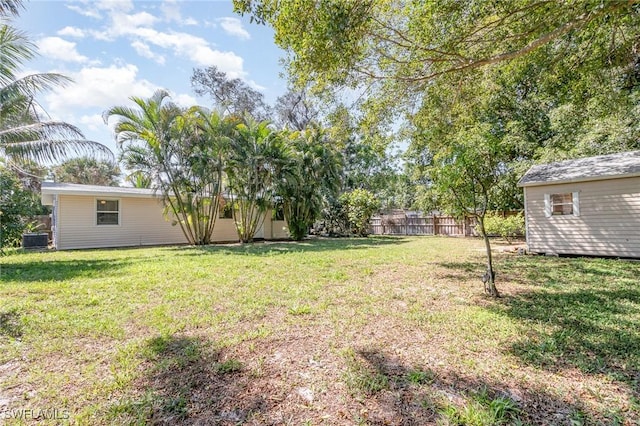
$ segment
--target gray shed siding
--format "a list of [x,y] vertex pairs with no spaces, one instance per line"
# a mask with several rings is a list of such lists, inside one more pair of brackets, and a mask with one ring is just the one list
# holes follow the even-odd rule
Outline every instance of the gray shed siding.
[[[640,177],[623,178],[560,184],[525,186],[525,200],[527,235],[528,250],[535,253],[607,256],[640,258]],[[545,194],[566,193],[579,192],[579,216],[557,215],[549,217],[545,216]]]

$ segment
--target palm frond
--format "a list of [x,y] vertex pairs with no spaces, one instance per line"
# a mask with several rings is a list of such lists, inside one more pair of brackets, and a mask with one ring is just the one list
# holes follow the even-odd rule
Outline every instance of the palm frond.
[[82,140],[84,136],[79,128],[68,123],[56,121],[48,121],[46,122],[38,122],[12,127],[6,129],[0,130],[0,145],[4,145],[35,140]]
[[79,139],[51,140],[50,139],[41,139],[37,140],[25,141],[10,143],[0,143],[0,156],[6,156],[16,161],[26,161],[31,160],[40,163],[45,163],[68,158],[77,155],[93,156],[110,161],[114,159],[113,153],[106,146],[94,141]]
[[15,78],[15,72],[20,69],[23,63],[35,57],[36,47],[34,43],[30,41],[25,33],[9,25],[4,23],[0,25],[0,56],[2,59],[0,62],[0,81],[3,84]]
[[[7,80],[3,80],[0,75],[0,83],[3,85],[0,88],[0,103],[19,95],[30,97],[34,96],[41,92],[53,89],[55,87],[63,87],[71,82],[71,79],[63,75],[56,73],[36,73],[17,78],[12,78]],[[4,65],[0,65],[0,73],[2,69]],[[1,60],[0,64],[4,64]]]
[[24,9],[23,1],[19,0],[0,0],[0,16],[5,17],[11,16],[18,17],[20,10]]

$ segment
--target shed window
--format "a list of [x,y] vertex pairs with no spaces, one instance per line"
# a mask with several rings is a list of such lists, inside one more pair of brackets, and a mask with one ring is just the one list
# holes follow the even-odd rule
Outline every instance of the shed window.
[[96,211],[97,225],[119,225],[119,200],[98,199],[97,202]]
[[579,192],[571,192],[567,193],[545,194],[545,215],[548,217],[560,215],[566,215],[579,216]]

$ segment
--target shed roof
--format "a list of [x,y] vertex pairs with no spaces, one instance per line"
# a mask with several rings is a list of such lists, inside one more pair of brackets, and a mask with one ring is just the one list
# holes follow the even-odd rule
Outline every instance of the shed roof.
[[49,206],[53,203],[53,195],[80,195],[91,196],[114,197],[125,197],[148,198],[156,197],[156,192],[152,189],[125,187],[117,187],[63,183],[47,182],[43,182],[41,187],[42,203]]
[[620,153],[576,159],[532,166],[517,184],[522,187],[548,185],[575,182],[610,179],[640,176],[640,150]]

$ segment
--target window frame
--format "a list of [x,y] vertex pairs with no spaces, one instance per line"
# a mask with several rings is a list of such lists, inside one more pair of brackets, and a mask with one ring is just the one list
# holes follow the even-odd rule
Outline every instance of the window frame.
[[[545,215],[547,218],[554,217],[561,217],[572,216],[576,217],[580,216],[580,212],[579,191],[568,191],[566,192],[552,192],[544,194],[545,207]],[[569,202],[554,203],[554,198],[562,197],[564,198],[569,195],[571,196],[571,201]],[[564,206],[571,206],[570,212],[565,213]],[[562,211],[556,211],[556,207],[561,207]]]
[[284,221],[286,220],[284,210],[284,206],[282,202],[276,202],[273,207],[272,214],[272,221]]
[[[107,197],[95,197],[94,210],[95,226],[100,227],[107,226],[121,226],[122,221],[121,206],[121,199],[117,198]],[[99,223],[98,216],[102,213],[107,213],[111,214],[116,213],[118,219],[117,223]],[[98,210],[98,206],[101,201],[113,201],[117,202],[117,211],[113,210],[103,211]]]

